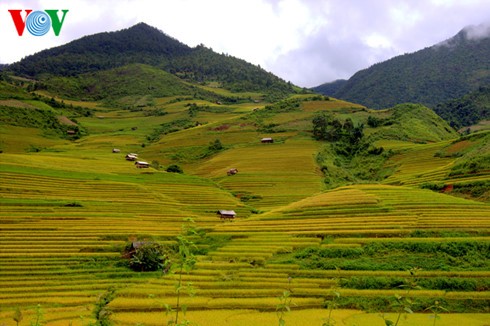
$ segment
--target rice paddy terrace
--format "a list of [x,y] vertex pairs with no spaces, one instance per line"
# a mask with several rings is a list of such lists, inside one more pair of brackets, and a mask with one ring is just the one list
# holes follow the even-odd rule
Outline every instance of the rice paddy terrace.
[[[285,321],[287,325],[321,325],[330,316],[338,325],[384,325],[383,319],[397,319],[397,298],[410,296],[415,314],[402,321],[404,325],[433,325],[435,301],[439,302],[451,313],[442,315],[443,324],[488,325],[490,294],[490,208],[487,202],[489,170],[459,174],[453,169],[472,145],[489,155],[485,138],[465,140],[451,133],[436,141],[378,139],[377,144],[392,152],[384,164],[393,174],[377,182],[353,183],[331,189],[326,186],[316,156],[324,144],[311,138],[311,118],[322,109],[361,123],[374,113],[356,105],[332,99],[308,100],[304,95],[292,109],[275,111],[256,101],[226,106],[203,101],[197,103],[197,110],[190,115],[191,100],[158,99],[153,103],[167,114],[148,116],[153,107],[134,111],[102,107],[94,103],[76,103],[95,110],[94,116],[76,118],[89,134],[77,140],[46,138],[38,130],[6,125],[1,126],[3,152],[0,156],[0,324],[14,325],[14,312],[19,308],[25,325],[36,318],[40,306],[46,325],[86,325],[100,321],[100,306],[115,325],[163,325],[173,316],[165,313],[165,305],[175,306],[177,299],[175,285],[180,277],[185,284],[192,283],[194,296],[182,294],[180,300],[188,309],[184,318],[199,325],[269,325],[278,323],[276,311],[286,290],[290,294]],[[199,249],[195,266],[189,273],[135,272],[127,267],[120,253],[128,241],[152,239],[171,247],[189,216],[202,232],[200,238],[193,238]],[[452,186],[476,183],[486,186],[479,201],[465,193],[451,194]],[[150,169],[138,169],[123,157],[128,152],[137,152],[143,160],[155,161]],[[237,217],[232,222],[220,220],[215,213],[219,209],[235,210]],[[164,133],[169,123],[188,118],[193,124]],[[186,173],[168,173],[158,167],[179,163]],[[219,140],[224,147],[211,152],[210,143]],[[274,137],[274,143],[260,143],[261,137]],[[441,184],[441,192],[428,189],[432,184]],[[226,172],[233,167],[239,170],[229,177]],[[37,151],[26,152],[34,141]],[[161,130],[157,137],[148,137],[156,129]],[[112,153],[112,148],[121,148],[121,153]],[[329,305],[335,308],[329,316]]]

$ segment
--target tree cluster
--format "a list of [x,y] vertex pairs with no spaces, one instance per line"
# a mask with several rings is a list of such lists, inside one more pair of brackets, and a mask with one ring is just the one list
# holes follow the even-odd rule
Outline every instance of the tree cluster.
[[134,243],[130,243],[126,246],[125,250],[125,254],[129,259],[129,264],[130,268],[136,271],[152,271],[165,270],[169,262],[165,249],[162,245],[156,242],[149,241],[147,242],[139,242],[137,247]]
[[350,157],[356,154],[362,148],[362,141],[364,134],[363,130],[364,128],[363,123],[355,126],[352,120],[348,118],[342,123],[340,120],[325,112],[321,112],[313,118],[313,137],[318,140],[323,140],[335,143],[335,149],[338,154],[346,157]]
[[476,124],[481,121],[490,119],[490,87],[481,87],[476,91],[468,94],[460,98],[437,105],[434,109],[435,112],[445,120],[454,128],[459,128]]

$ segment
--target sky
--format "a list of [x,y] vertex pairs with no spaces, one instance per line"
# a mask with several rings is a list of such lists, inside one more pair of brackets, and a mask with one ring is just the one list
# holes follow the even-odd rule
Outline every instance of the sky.
[[[42,50],[64,44],[83,36],[108,31],[120,30],[144,22],[192,47],[201,43],[219,53],[224,53],[243,59],[301,87],[311,87],[338,79],[347,79],[360,70],[398,55],[414,52],[441,42],[453,36],[466,26],[487,26],[483,31],[489,31],[490,21],[490,0],[157,0],[0,0],[0,63],[11,63]],[[68,9],[58,37],[52,27],[44,36],[34,36],[26,28],[23,36],[19,36],[9,10],[17,9],[38,11]],[[20,17],[25,21],[25,10]]]

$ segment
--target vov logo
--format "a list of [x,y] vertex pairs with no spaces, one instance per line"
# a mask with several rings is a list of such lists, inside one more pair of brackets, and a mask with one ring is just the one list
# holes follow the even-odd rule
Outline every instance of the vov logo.
[[58,37],[62,27],[67,13],[70,10],[64,9],[66,10],[61,10],[62,14],[61,21],[58,15],[58,10],[47,10],[41,11],[25,10],[25,19],[23,19],[21,14],[23,10],[8,10],[11,15],[19,36],[22,36],[26,28],[31,35],[36,36],[42,36],[48,33],[48,31],[52,28],[55,35]]

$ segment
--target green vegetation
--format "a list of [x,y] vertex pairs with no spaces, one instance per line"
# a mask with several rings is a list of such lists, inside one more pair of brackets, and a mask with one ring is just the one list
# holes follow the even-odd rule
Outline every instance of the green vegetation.
[[23,315],[19,307],[18,306],[15,310],[14,314],[12,318],[16,323],[17,326],[19,325],[19,324],[23,319]]
[[480,132],[480,133],[468,135],[463,137],[458,141],[454,143],[445,150],[438,154],[442,156],[447,155],[455,157],[459,157],[456,161],[456,165],[452,168],[451,175],[460,175],[481,173],[490,169],[490,132]]
[[421,105],[413,104],[399,104],[388,111],[391,112],[390,122],[383,122],[384,126],[379,127],[377,131],[372,134],[370,140],[375,141],[381,139],[392,139],[417,143],[434,142],[451,139],[456,136],[456,132],[443,120],[428,108]]
[[20,108],[0,106],[0,123],[16,126],[29,127],[37,127],[47,132],[51,131],[59,136],[65,134],[68,127],[61,124],[53,111],[34,108]]
[[[387,178],[394,172],[392,167],[385,162],[396,153],[391,149],[387,150],[382,146],[376,146],[382,139],[385,143],[388,139],[395,141],[407,141],[414,143],[436,142],[453,138],[456,134],[446,123],[429,109],[421,105],[403,104],[388,110],[376,112],[371,112],[366,116],[363,111],[358,112],[358,116],[354,115],[349,116],[343,121],[337,118],[341,115],[326,111],[317,113],[313,120],[313,136],[318,140],[323,140],[328,142],[317,156],[317,161],[324,175],[327,187],[332,188],[342,185],[363,182],[381,181]],[[352,119],[356,119],[358,122],[356,127]],[[367,127],[363,126],[366,121]]]
[[165,269],[166,265],[168,265],[168,258],[165,252],[165,248],[161,244],[154,242],[146,241],[148,242],[136,242],[128,243],[125,248],[125,254],[129,256],[129,265],[133,270],[140,271],[161,271]]
[[348,80],[342,79],[338,80],[336,80],[332,82],[328,82],[312,88],[312,90],[318,93],[323,94],[328,96],[332,96],[344,86],[347,81]]
[[414,242],[393,242],[385,241],[379,243],[375,242],[366,244],[361,247],[355,248],[308,248],[294,254],[294,258],[299,260],[304,268],[311,269],[334,269],[339,268],[343,270],[369,270],[373,271],[382,270],[409,270],[413,265],[425,270],[460,270],[464,271],[479,270],[488,270],[490,257],[487,253],[490,252],[490,243],[480,243],[472,241],[466,242],[442,243]]
[[111,326],[112,324],[110,318],[112,311],[106,306],[116,297],[115,289],[111,288],[105,293],[100,295],[95,305],[94,311],[94,315],[96,322],[96,326]]
[[177,237],[177,248],[175,258],[176,262],[172,265],[172,269],[178,273],[178,280],[175,286],[176,300],[175,309],[170,305],[166,304],[165,306],[167,314],[175,311],[175,318],[168,321],[167,325],[184,326],[191,323],[185,319],[179,322],[179,313],[181,312],[185,316],[187,309],[187,305],[181,303],[181,296],[183,291],[186,291],[191,297],[195,295],[195,291],[190,281],[185,287],[183,283],[183,272],[189,274],[195,265],[196,261],[195,253],[198,249],[192,238],[200,235],[194,224],[194,220],[190,219],[182,227],[182,232]]
[[[452,38],[444,42],[410,54],[405,54],[377,64],[356,73],[347,82],[342,82],[339,89],[326,87],[328,92],[323,94],[362,104],[375,109],[380,109],[395,106],[396,104],[408,102],[419,103],[432,107],[450,100],[461,97],[489,83],[488,69],[489,65],[488,52],[490,48],[490,38],[473,39],[467,36],[468,31],[464,29]],[[316,91],[321,91],[324,87],[319,87]],[[448,111],[451,116],[456,116]],[[455,122],[459,120],[450,119]]]
[[172,164],[168,166],[166,170],[167,172],[176,173],[182,174],[183,173],[183,169],[178,165],[176,164]]
[[148,65],[140,64],[131,64],[109,70],[100,71],[78,75],[75,77],[52,77],[35,84],[36,89],[41,90],[46,90],[51,93],[55,93],[66,98],[77,100],[92,101],[97,101],[102,100],[106,104],[116,105],[127,108],[136,108],[143,97],[147,98],[147,102],[151,103],[152,98],[184,95],[191,94],[198,98],[219,98],[214,94],[188,84],[177,77],[160,69]]
[[330,141],[329,145],[325,146],[323,150],[317,155],[317,161],[321,165],[321,169],[325,176],[324,180],[328,187],[333,188],[339,185],[362,181],[377,181],[382,179],[387,176],[387,171],[383,169],[384,162],[389,156],[389,154],[382,155],[385,150],[381,147],[370,147],[364,136],[362,124],[354,127],[352,120],[349,118],[343,123],[337,119],[325,114],[319,114],[313,120],[313,134],[316,139]]
[[189,119],[177,119],[179,120],[174,120],[170,122],[161,124],[159,127],[154,130],[151,134],[147,136],[147,140],[151,142],[155,142],[159,140],[161,136],[174,132],[194,127],[200,123],[196,122]]
[[[293,86],[261,68],[245,61],[225,54],[218,54],[203,45],[191,48],[143,22],[127,29],[109,33],[101,33],[79,39],[60,47],[42,51],[8,67],[9,70],[21,75],[33,77],[39,77],[44,74],[67,77],[108,70],[135,63],[149,65],[164,70],[185,80],[200,83],[206,83],[217,82],[225,88],[236,92],[247,91],[264,91],[275,96],[284,97],[289,93],[294,92]],[[74,91],[78,88],[76,80],[55,78],[52,82],[48,82],[51,86],[58,85],[63,81],[69,81],[66,90]],[[152,85],[140,84],[140,86],[150,86],[149,93],[160,92],[156,88],[152,91]],[[97,92],[101,95],[106,94],[102,89]],[[90,86],[90,78],[85,81]],[[83,88],[77,92],[82,95]],[[104,73],[98,76],[108,76]],[[99,84],[93,84],[97,89]],[[114,80],[109,80],[111,85]]]
[[479,89],[464,96],[458,99],[456,99],[443,103],[437,105],[434,109],[435,112],[449,123],[453,127],[457,129],[474,125],[483,120],[490,120],[490,88],[482,86]]
[[[378,112],[356,104],[304,92],[293,94],[255,71],[227,56],[226,63],[216,62],[211,51],[201,46],[193,50],[142,25],[121,34],[107,33],[73,42],[63,52],[53,49],[15,65],[57,73],[34,80],[3,73],[0,83],[0,282],[2,286],[0,324],[25,323],[76,325],[188,325],[192,322],[202,326],[247,325],[316,325],[381,323],[432,325],[439,316],[438,324],[464,325],[488,320],[490,249],[488,132],[481,131],[460,136],[445,122],[422,104],[403,104]],[[146,48],[128,52],[127,33],[139,36]],[[151,168],[141,169],[125,159],[126,153],[138,154],[138,160],[151,162]],[[74,54],[71,47],[83,54],[72,64],[61,60]],[[234,219],[221,219],[217,212],[235,210]],[[190,69],[197,59],[188,57],[199,50],[199,68]],[[81,85],[92,85],[93,94],[77,87]],[[63,132],[79,128],[78,138]],[[83,66],[85,58],[101,66]],[[185,59],[185,65],[165,69]],[[59,83],[59,90],[50,87],[50,83]],[[262,138],[273,138],[273,142],[261,142]],[[146,62],[131,62],[137,56]],[[48,65],[60,60],[56,69]],[[149,42],[150,35],[161,42]],[[195,222],[183,228],[189,218]],[[256,91],[233,92],[229,89]]]
[[289,290],[285,290],[279,298],[278,296],[278,298],[280,302],[276,307],[276,311],[278,318],[278,326],[282,326],[286,325],[285,316],[287,313],[291,311],[291,307],[292,303],[291,293]]

